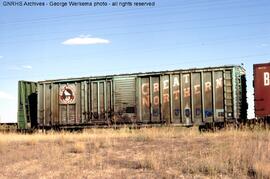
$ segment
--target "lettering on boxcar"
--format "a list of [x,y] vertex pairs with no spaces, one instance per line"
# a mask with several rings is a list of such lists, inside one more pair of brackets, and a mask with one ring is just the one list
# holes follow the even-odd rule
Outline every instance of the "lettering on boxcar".
[[154,95],[153,100],[155,106],[159,105],[159,96],[155,96]]
[[[141,86],[142,94],[142,104],[147,106],[148,107],[150,106],[149,91],[149,83],[142,83],[142,88]],[[178,100],[180,97],[180,93],[179,88],[176,88],[172,90],[172,93],[174,100]],[[204,88],[205,92],[210,92],[212,87],[212,83],[209,81],[208,81],[204,83]],[[201,85],[199,84],[197,84],[193,86],[194,95],[195,94],[196,95],[201,93]],[[186,97],[190,97],[191,93],[190,91],[190,87],[185,87],[187,88],[183,88],[183,95],[186,99]],[[221,88],[222,88],[223,84],[223,78],[219,78],[217,79],[216,80],[216,89]],[[169,102],[170,99],[169,94],[164,92],[163,96],[162,96],[164,104],[165,103]],[[163,81],[163,90],[168,90],[169,88],[169,79],[168,81],[167,79]],[[159,92],[159,83],[153,83],[152,85],[153,92]],[[176,77],[174,77],[173,80],[173,87],[179,87],[179,79]],[[158,105],[160,101],[159,98],[159,96],[155,96],[154,95],[153,100],[154,105]],[[265,75],[265,84],[270,85],[270,78],[269,73]],[[189,83],[189,75],[187,74],[185,75],[183,75],[185,84],[186,83]]]
[[164,80],[163,83],[163,90],[169,89],[169,80]]
[[194,85],[194,91],[195,95],[198,94],[200,94],[200,85],[198,84],[199,85]]
[[190,88],[184,88],[184,97],[189,97],[190,95]]
[[165,103],[169,102],[169,94],[163,94],[163,102]]
[[154,82],[153,87],[154,92],[158,92],[159,90],[159,83],[155,83]]
[[61,87],[60,85],[59,94],[59,103],[62,104],[74,104],[76,99],[76,96],[75,85],[62,85]]
[[173,91],[174,99],[177,100],[179,99],[179,94],[180,92],[178,88],[177,90],[175,90]]
[[183,74],[184,82],[184,83],[188,83],[189,81],[189,74],[185,74],[184,76]]
[[211,91],[211,82],[205,82],[205,92],[207,92]]
[[149,93],[149,84],[147,83],[143,83],[142,86],[142,94],[144,95],[148,95]]
[[219,89],[217,88],[222,88],[222,78],[218,78],[217,80],[216,78],[216,88]]
[[179,85],[179,81],[177,77],[174,77],[173,86],[174,87],[180,86]]
[[149,83],[143,83],[142,86],[142,96],[143,94],[142,99],[142,105],[148,107],[150,106],[149,93]]
[[149,107],[150,106],[149,95],[145,96],[142,98],[142,105],[145,106]]
[[270,84],[270,78],[269,80],[270,77],[269,72],[264,72],[264,86],[269,86]]

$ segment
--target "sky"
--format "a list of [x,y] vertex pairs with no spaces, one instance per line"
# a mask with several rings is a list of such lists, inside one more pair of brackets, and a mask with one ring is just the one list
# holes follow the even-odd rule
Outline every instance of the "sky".
[[[1,0],[0,9],[0,122],[16,122],[18,80],[38,81],[42,80],[63,78],[138,72],[142,72],[228,65],[239,65],[243,62],[247,75],[247,80],[249,111],[249,118],[254,117],[252,80],[253,76],[253,63],[265,63],[270,61],[270,0],[218,0],[172,0],[168,1],[162,0],[145,0],[139,2],[155,2],[155,6],[149,7],[60,7],[38,7],[4,6],[5,1]],[[40,0],[35,2],[43,2],[48,3],[57,1]],[[122,0],[118,2],[138,2],[133,0]],[[108,3],[113,2],[109,0],[103,0]],[[64,0],[60,2],[68,2]]]

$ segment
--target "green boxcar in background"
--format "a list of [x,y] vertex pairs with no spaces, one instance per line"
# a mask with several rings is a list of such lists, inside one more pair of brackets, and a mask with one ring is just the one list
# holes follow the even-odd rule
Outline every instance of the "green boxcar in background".
[[26,129],[35,128],[37,125],[37,83],[33,82],[23,81],[19,81],[18,84],[18,111],[17,115],[18,115],[17,119],[18,125],[18,129]]

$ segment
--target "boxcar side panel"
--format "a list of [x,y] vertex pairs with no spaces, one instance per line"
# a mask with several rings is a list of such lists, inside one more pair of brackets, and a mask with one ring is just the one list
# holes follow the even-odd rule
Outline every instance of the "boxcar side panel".
[[219,122],[229,119],[235,120],[242,114],[244,109],[242,105],[246,98],[242,96],[245,83],[242,79],[244,72],[242,67],[233,66],[231,67],[201,68],[202,69],[170,71],[152,73],[148,73],[108,76],[95,78],[93,77],[77,79],[75,81],[69,80],[47,81],[38,83],[38,122],[40,126],[65,125],[74,125],[104,123],[110,122],[121,123],[179,123],[185,125],[198,125],[206,123]]
[[214,76],[214,80],[215,96],[215,121],[222,122],[224,121],[224,89],[223,71],[216,71]]
[[170,83],[170,79],[169,75],[166,75],[162,76],[162,88],[163,86],[162,91],[163,89],[162,94],[163,94],[162,99],[163,97],[162,102],[163,102],[162,105],[162,118],[166,123],[170,123],[170,117],[171,119],[170,110],[171,106],[170,105],[171,102],[170,97],[170,87],[171,89]]
[[143,77],[145,78],[141,78],[141,83],[139,91],[140,89],[141,91],[141,111],[142,121],[146,123],[149,122],[150,122],[150,85],[149,78],[147,77]]
[[183,74],[182,75],[182,94],[181,99],[183,100],[182,111],[183,117],[182,122],[186,124],[191,124],[192,120],[191,122],[191,84],[190,75],[189,73],[185,73]]
[[192,78],[193,85],[192,90],[194,91],[192,91],[193,109],[192,108],[194,121],[195,124],[199,124],[202,123],[202,100],[201,83],[201,73],[200,73],[196,72],[198,73],[193,73]]
[[181,84],[180,80],[180,76],[179,74],[175,74],[173,75],[172,76],[171,86],[172,92],[171,91],[172,105],[172,123],[180,123],[181,121],[181,95],[180,91],[181,87],[180,84]]
[[213,122],[213,107],[212,90],[212,76],[211,72],[206,72],[203,74],[203,78],[204,84],[203,83],[204,93],[204,109],[203,113],[205,120],[204,122]]
[[151,122],[156,123],[160,122],[160,91],[160,85],[159,80],[160,82],[160,77],[158,76],[153,76],[155,77],[151,77],[151,84],[150,88],[151,94],[151,114],[152,114],[151,118]]
[[138,106],[139,116],[141,115],[144,122],[149,122],[154,123],[158,122],[177,123],[181,123],[187,125],[217,122],[223,122],[227,119],[234,119],[239,118],[244,103],[246,99],[241,96],[243,86],[245,86],[245,81],[241,81],[242,77],[244,74],[240,66],[239,69],[235,67],[231,68],[226,68],[206,69],[190,71],[181,71],[172,73],[167,72],[156,75],[147,74],[139,76],[137,80],[139,86],[137,93],[140,96]]
[[39,125],[43,124],[44,116],[44,107],[43,103],[44,105],[43,99],[44,94],[43,89],[44,91],[43,86],[43,84],[40,84],[40,82],[37,86],[38,99],[37,110],[37,120]]
[[51,84],[44,84],[45,88],[44,86],[44,100],[45,114],[44,119],[45,117],[45,121],[44,125],[48,126],[52,124],[51,121]]

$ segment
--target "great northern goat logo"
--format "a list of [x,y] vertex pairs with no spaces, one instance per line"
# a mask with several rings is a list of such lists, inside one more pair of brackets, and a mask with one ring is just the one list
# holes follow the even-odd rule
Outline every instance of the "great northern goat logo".
[[60,90],[59,96],[60,98],[60,103],[65,104],[70,104],[75,102],[75,91],[73,87],[71,86],[65,85],[67,86],[63,86]]

